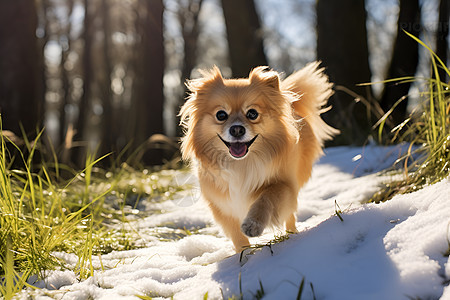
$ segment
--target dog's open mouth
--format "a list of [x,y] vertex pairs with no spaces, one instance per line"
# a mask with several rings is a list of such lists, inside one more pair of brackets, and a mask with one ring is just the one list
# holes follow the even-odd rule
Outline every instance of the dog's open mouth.
[[227,146],[231,155],[236,158],[241,158],[245,156],[248,152],[249,147],[251,146],[258,136],[259,135],[257,135],[249,141],[247,142],[229,142],[225,141],[218,133],[218,136],[223,143]]

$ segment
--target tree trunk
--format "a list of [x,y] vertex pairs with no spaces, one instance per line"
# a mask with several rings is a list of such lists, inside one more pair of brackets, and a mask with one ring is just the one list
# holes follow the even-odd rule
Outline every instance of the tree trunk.
[[[181,71],[181,83],[191,78],[191,73],[195,66],[197,61],[197,44],[200,31],[199,24],[199,16],[202,6],[203,0],[189,0],[184,7],[180,1],[179,5],[178,18],[181,28],[184,44],[184,56]],[[178,107],[182,106],[187,95],[187,87],[183,84],[183,91],[178,103]],[[182,130],[180,126],[178,126],[180,120],[177,116],[176,132],[178,136],[182,136]]]
[[259,18],[253,0],[221,0],[225,20],[230,60],[232,71],[234,77],[246,77],[252,68],[259,66],[268,64],[264,51],[263,44],[263,31],[261,27]]
[[192,71],[196,64],[197,56],[197,44],[200,31],[199,28],[199,16],[203,0],[189,0],[186,7],[181,8],[180,6],[180,11],[178,13],[178,17],[180,24],[182,28],[182,34],[184,42],[184,56],[182,70],[182,81],[189,79]]
[[16,0],[14,1],[0,1],[0,110],[3,127],[3,129],[13,131],[16,135],[21,136],[20,124],[22,125],[26,133],[35,133],[36,129],[40,129],[44,117],[42,109],[43,102],[41,90],[41,85],[40,58],[36,34],[37,22],[37,14],[34,0]]
[[102,86],[102,104],[103,108],[102,121],[101,152],[104,154],[117,150],[115,146],[115,137],[117,137],[117,128],[113,121],[112,93],[111,86],[112,64],[111,52],[110,49],[112,49],[111,34],[111,25],[110,20],[109,5],[107,0],[102,0],[102,10],[103,32],[104,37],[103,40],[103,77],[104,75]]
[[[63,33],[66,37],[67,41],[67,48],[62,47],[61,59],[61,63],[60,70],[61,68],[62,93],[63,93],[62,100],[60,107],[59,130],[59,143],[63,144],[65,140],[68,126],[67,127],[66,109],[68,105],[72,102],[71,91],[71,86],[69,77],[69,73],[64,65],[67,63],[69,54],[72,50],[71,45],[71,40],[70,36],[72,27],[72,22],[68,22],[68,23]],[[68,7],[67,18],[71,19],[74,7],[74,0],[68,0]],[[62,162],[67,164],[67,161]]]
[[330,100],[333,109],[323,116],[329,124],[341,130],[341,135],[335,139],[336,143],[353,143],[360,144],[365,141],[370,131],[373,122],[371,109],[360,101],[362,97],[370,102],[372,96],[370,88],[357,86],[358,83],[370,82],[371,76],[368,58],[368,54],[365,1],[357,0],[318,0],[316,8],[317,12],[317,51],[318,59],[322,61],[327,73],[336,86],[336,92]]
[[[398,19],[398,23],[397,36],[394,45],[390,67],[386,79],[400,78],[406,76],[414,76],[417,68],[419,56],[419,44],[403,32],[404,30],[418,37],[421,29],[419,0],[400,0],[400,7]],[[403,97],[405,97],[392,112],[391,116],[394,126],[399,124],[404,121],[408,104],[407,97],[411,84],[407,83],[400,84],[388,83],[385,87],[380,100],[380,105],[384,112],[389,111],[396,102]]]
[[74,147],[70,150],[72,154],[72,160],[78,167],[82,167],[84,162],[87,149],[87,143],[85,133],[89,121],[90,113],[90,107],[92,92],[91,88],[93,79],[93,64],[92,57],[93,35],[91,5],[89,4],[89,0],[84,0],[84,8],[85,12],[84,21],[83,35],[84,46],[82,60],[83,88],[83,92],[78,106],[79,112],[77,123],[75,127],[74,138],[75,143]]
[[[163,12],[164,8],[162,0],[149,0],[141,2],[144,12],[143,18],[139,24],[139,30],[141,37],[141,43],[140,47],[141,51],[136,58],[137,76],[135,77],[134,94],[134,106],[135,121],[133,122],[134,148],[143,146],[153,134],[163,133],[163,104],[164,100],[163,91],[164,59],[163,34]],[[163,160],[163,151],[159,149],[149,149],[143,156],[143,163],[150,165],[161,164]]]

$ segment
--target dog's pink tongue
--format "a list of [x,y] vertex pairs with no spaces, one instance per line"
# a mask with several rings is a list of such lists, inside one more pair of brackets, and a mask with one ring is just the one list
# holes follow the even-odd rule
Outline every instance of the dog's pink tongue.
[[229,148],[229,150],[232,156],[239,158],[244,156],[246,154],[247,150],[247,146],[245,143],[241,143],[237,142],[238,143],[231,143],[231,145]]

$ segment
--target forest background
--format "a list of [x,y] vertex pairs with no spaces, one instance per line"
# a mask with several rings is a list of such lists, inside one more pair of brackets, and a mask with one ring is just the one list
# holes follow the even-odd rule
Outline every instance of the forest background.
[[[45,128],[39,151],[44,157],[57,157],[58,162],[82,168],[88,153],[98,156],[112,152],[111,159],[101,162],[106,165],[131,157],[146,165],[156,165],[172,161],[178,157],[178,140],[181,133],[178,125],[177,113],[186,96],[185,80],[199,76],[198,69],[218,65],[226,77],[246,77],[253,66],[266,65],[287,75],[318,58],[335,84],[335,93],[330,102],[334,109],[323,116],[328,122],[343,133],[334,141],[334,145],[351,144],[360,145],[366,142],[374,124],[388,110],[396,106],[385,126],[387,132],[403,121],[407,113],[413,110],[424,87],[412,82],[400,84],[384,82],[362,87],[358,84],[408,76],[430,77],[430,60],[417,43],[402,31],[408,31],[430,45],[445,63],[448,57],[449,0],[244,0],[1,0],[0,5],[0,108],[3,133],[18,145],[24,145]],[[440,77],[445,82],[449,81],[443,72]]]

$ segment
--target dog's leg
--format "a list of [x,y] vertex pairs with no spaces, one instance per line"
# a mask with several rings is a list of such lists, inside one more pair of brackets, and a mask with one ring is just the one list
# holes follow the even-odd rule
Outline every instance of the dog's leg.
[[289,217],[286,222],[286,230],[292,233],[296,233],[298,232],[295,223],[296,225],[296,218],[294,213],[292,213]]
[[241,226],[241,229],[244,234],[250,237],[255,237],[261,235],[266,226],[268,225],[272,215],[273,207],[272,202],[268,199],[267,195],[264,195],[256,201],[251,207],[248,213]]
[[[295,228],[295,217],[292,213],[296,210],[297,204],[296,194],[293,189],[287,184],[280,182],[277,183],[265,186],[258,193],[259,195],[256,201],[252,204],[248,213],[241,226],[242,232],[249,237],[253,237],[261,235],[264,229],[270,224],[281,225],[288,214],[286,212],[293,215],[288,220],[287,224],[291,230]],[[281,216],[284,219],[280,219]]]
[[247,237],[242,233],[240,229],[240,225],[239,221],[235,219],[231,219],[229,222],[232,224],[228,224],[229,235],[231,238],[235,248],[236,252],[241,252],[246,247],[250,245],[250,243]]
[[239,252],[243,250],[243,248],[250,245],[248,238],[241,232],[238,219],[225,215],[218,209],[214,205],[210,205],[213,215],[216,221],[221,225],[223,229],[225,234],[231,239],[234,245],[236,252]]

